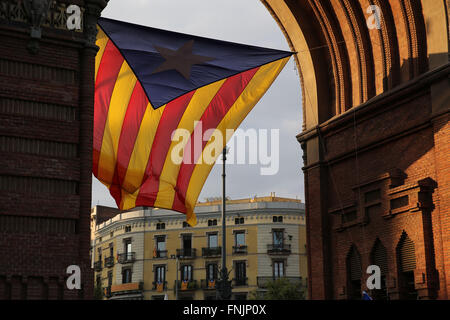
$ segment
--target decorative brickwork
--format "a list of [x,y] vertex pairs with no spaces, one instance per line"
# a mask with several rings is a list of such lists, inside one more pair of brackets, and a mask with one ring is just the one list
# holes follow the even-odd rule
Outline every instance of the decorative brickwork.
[[[78,1],[1,1],[0,7],[0,121],[0,299],[91,299],[93,292],[93,274],[90,261],[90,230],[92,131],[94,83],[93,78],[96,49],[91,40],[96,20],[107,1],[94,0]],[[66,6],[76,4],[83,10],[82,29],[69,31],[66,26]],[[66,268],[71,265],[80,265],[82,290],[68,290],[66,286]],[[51,3],[46,17],[41,24],[30,15],[30,6],[36,2]],[[29,51],[31,24],[42,31],[36,51]]]

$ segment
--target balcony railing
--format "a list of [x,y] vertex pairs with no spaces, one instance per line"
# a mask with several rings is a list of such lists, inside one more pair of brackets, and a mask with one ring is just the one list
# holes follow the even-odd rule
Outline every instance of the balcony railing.
[[247,246],[245,245],[241,245],[237,246],[233,246],[233,254],[247,254]]
[[248,279],[247,277],[245,278],[235,278],[231,279],[233,280],[233,286],[247,286],[248,284]]
[[201,288],[204,289],[216,289],[216,285],[217,281],[216,279],[212,280],[208,279],[202,279],[201,282]]
[[167,281],[162,282],[158,282],[154,281],[153,283],[152,281],[152,290],[155,290],[161,292],[166,289],[167,289]]
[[114,256],[109,256],[111,257],[105,257],[105,267],[113,267],[114,265]]
[[285,279],[289,281],[289,282],[293,284],[302,286],[303,285],[301,277],[277,277],[270,276],[266,277],[257,277],[257,284],[259,288],[266,288],[268,282],[272,282],[276,280]]
[[178,258],[187,259],[192,259],[196,257],[196,250],[195,248],[192,248],[188,249],[178,249],[176,250],[176,254]]
[[154,251],[154,258],[167,258],[167,252],[169,251],[165,250],[156,250],[158,251]]
[[118,254],[118,263],[123,264],[127,263],[131,263],[135,261],[135,252],[126,252],[128,253],[124,253]]
[[202,248],[202,256],[205,257],[221,256],[221,252],[222,248],[220,247],[209,247],[205,248]]
[[129,283],[125,283],[114,285],[112,285],[110,290],[112,295],[120,295],[141,292],[143,288],[143,282],[133,282]]
[[102,269],[102,261],[100,260],[96,261],[94,263],[94,271],[97,272],[101,271]]
[[267,248],[268,250],[268,254],[290,254],[291,252],[291,245],[289,244],[268,244]]
[[184,281],[182,280],[175,280],[175,285],[179,287],[177,288],[182,291],[189,290],[193,290],[197,289],[197,280]]

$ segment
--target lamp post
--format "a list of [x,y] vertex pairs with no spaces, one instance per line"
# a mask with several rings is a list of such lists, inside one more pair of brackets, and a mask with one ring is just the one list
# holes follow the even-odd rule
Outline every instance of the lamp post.
[[216,287],[217,287],[216,296],[218,300],[229,300],[231,297],[231,281],[228,280],[228,271],[226,265],[226,203],[225,180],[226,175],[225,172],[226,160],[227,148],[225,147],[222,154],[223,156],[223,166],[222,181],[223,185],[222,204],[222,266],[220,274],[220,279],[218,279]]
[[176,277],[175,290],[176,300],[178,300],[178,280],[179,264],[178,256],[176,255],[171,255],[171,259],[176,259]]

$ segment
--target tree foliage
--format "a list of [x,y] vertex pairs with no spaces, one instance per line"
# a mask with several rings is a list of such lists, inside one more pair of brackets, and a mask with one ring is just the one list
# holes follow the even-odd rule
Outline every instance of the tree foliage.
[[293,283],[288,280],[289,279],[281,278],[273,281],[268,281],[265,286],[266,291],[264,292],[258,291],[256,290],[250,293],[250,299],[253,300],[301,300],[305,299],[304,292],[300,283]]

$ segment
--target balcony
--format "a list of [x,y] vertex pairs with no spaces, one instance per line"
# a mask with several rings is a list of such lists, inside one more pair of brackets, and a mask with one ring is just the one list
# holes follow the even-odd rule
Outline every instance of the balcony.
[[233,287],[240,286],[247,286],[248,284],[248,279],[247,277],[245,278],[233,278],[232,281],[233,281],[232,283]]
[[154,282],[156,281],[152,282],[152,290],[159,292],[163,292],[166,288],[167,290],[167,281],[161,282]]
[[102,262],[100,259],[99,261],[95,261],[93,267],[94,267],[94,271],[96,272],[100,272],[102,269]]
[[191,248],[189,249],[177,249],[176,252],[177,257],[181,259],[192,259],[196,258],[196,250],[195,248]]
[[109,256],[111,257],[105,257],[105,267],[113,267],[114,265],[114,256]]
[[[117,296],[122,296],[123,299],[125,295],[127,296],[131,296],[140,297],[142,294],[143,287],[143,283],[141,282],[134,282],[130,283],[126,283],[114,285],[112,285],[110,289],[111,293],[111,295],[114,299],[119,298]],[[113,297],[115,296],[117,297],[115,298]]]
[[118,254],[118,263],[123,264],[127,263],[131,263],[135,261],[135,252],[126,252],[128,253],[124,253]]
[[158,251],[154,251],[154,257],[152,258],[161,258],[161,259],[169,257],[167,256],[167,252],[169,251],[165,250],[156,250]]
[[233,254],[247,254],[247,246],[245,245],[241,245],[237,246],[233,246]]
[[266,288],[268,282],[272,282],[276,280],[285,279],[289,281],[291,283],[297,285],[302,285],[302,278],[300,277],[278,277],[278,278],[271,276],[267,276],[269,277],[257,277],[257,284],[259,288]]
[[184,281],[180,280],[175,280],[175,286],[173,287],[177,286],[179,290],[183,291],[196,290],[197,288],[197,280]]
[[221,256],[221,252],[222,248],[220,247],[209,247],[207,248],[202,248],[202,256],[205,257],[214,257]]
[[216,279],[212,281],[208,279],[202,279],[201,282],[201,288],[207,290],[212,290],[216,289],[216,284],[217,280]]
[[290,244],[268,244],[267,249],[268,250],[267,252],[268,254],[279,255],[289,255],[291,252],[291,248]]

